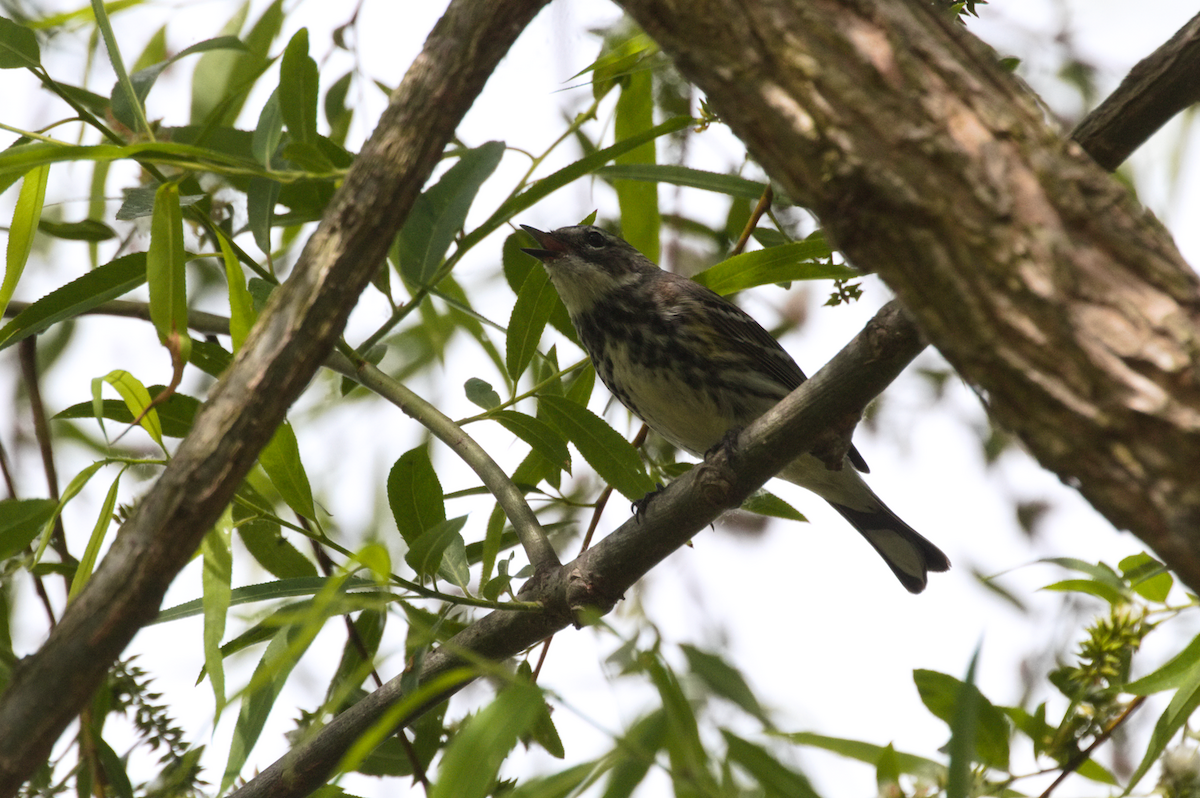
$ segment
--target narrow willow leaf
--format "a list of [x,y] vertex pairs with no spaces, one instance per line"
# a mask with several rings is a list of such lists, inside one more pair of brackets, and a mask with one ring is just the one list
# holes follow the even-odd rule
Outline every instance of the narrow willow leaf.
[[494,701],[467,721],[446,747],[438,771],[437,778],[429,791],[429,798],[485,798],[491,791],[501,766],[508,754],[536,720],[543,705],[541,691],[525,682],[516,682],[501,690]]
[[118,105],[117,97],[130,110],[129,115],[133,124],[128,125],[132,130],[149,138],[153,139],[142,105],[136,98],[136,94],[129,76],[104,4],[102,0],[90,0],[96,26],[102,37],[113,69],[116,74],[116,83],[113,90],[114,108]]
[[235,727],[227,761],[219,792],[224,793],[239,775],[260,735],[267,718],[292,669],[299,658],[290,642],[293,630],[285,627],[274,636],[255,669],[251,684],[262,685],[242,697],[239,715]]
[[113,521],[113,513],[118,495],[120,480],[125,470],[121,470],[109,488],[85,550],[78,564],[69,589],[68,603],[81,591],[93,572],[100,549],[107,532]]
[[659,694],[667,720],[667,732],[664,746],[670,758],[672,779],[678,788],[694,789],[700,794],[714,794],[718,792],[713,776],[707,766],[709,758],[700,734],[694,708],[686,697],[676,675],[660,661],[651,662],[648,669],[650,677]]
[[913,677],[921,699],[930,712],[950,725],[953,733],[956,723],[966,723],[963,707],[969,703],[976,718],[968,731],[964,725],[964,734],[970,733],[974,738],[972,754],[976,761],[1001,769],[1007,768],[1009,759],[1009,725],[1003,713],[998,709],[972,684],[948,675],[929,670],[919,669],[914,671]]
[[[654,183],[618,180],[614,184],[620,209],[622,234],[627,241],[652,261],[657,263],[660,255],[659,234],[661,223],[657,194],[658,186]],[[620,141],[652,128],[654,105],[652,72],[648,70],[637,70],[628,75],[621,81],[622,87],[615,114],[615,138]],[[651,140],[615,158],[618,165],[636,164],[643,165],[656,163],[656,142]]]
[[419,196],[398,236],[396,247],[400,273],[411,285],[425,285],[437,270],[456,235],[463,226],[470,207],[483,183],[496,169],[505,150],[503,142],[493,141],[472,149],[462,151],[457,161],[438,181]]
[[274,576],[281,580],[308,577],[316,577],[317,573],[314,564],[309,560],[281,534],[279,524],[267,519],[258,519],[237,524],[237,531],[244,545],[256,562]]
[[311,519],[317,517],[310,484],[301,459],[296,436],[293,429],[285,420],[276,431],[272,439],[260,454],[259,461],[271,481],[290,508],[302,517]]
[[170,347],[173,341],[177,343],[182,360],[187,361],[190,348],[190,338],[187,334],[188,314],[186,291],[186,252],[184,247],[182,217],[178,185],[167,183],[158,187],[155,194],[155,203],[151,226],[151,239],[146,258],[150,315],[162,342]]
[[280,82],[278,91],[279,105],[285,126],[294,140],[305,143],[314,143],[317,138],[317,112],[319,96],[319,69],[309,54],[308,30],[302,27],[293,35],[285,49],[280,64]]
[[604,798],[628,798],[645,778],[651,766],[655,764],[657,753],[663,746],[668,732],[667,715],[661,708],[636,721],[609,756],[613,759]]
[[785,501],[776,495],[761,489],[750,496],[742,505],[741,509],[761,515],[806,523],[806,517]]
[[506,368],[510,379],[515,383],[520,377],[536,353],[544,329],[559,301],[558,295],[545,270],[541,268],[532,268],[522,284],[512,311],[508,327],[506,358]]
[[762,747],[754,744],[722,728],[721,733],[725,740],[729,759],[750,773],[762,788],[764,796],[776,796],[780,798],[817,798],[817,794],[806,777],[792,770],[780,762],[778,758]]
[[493,413],[490,417],[525,442],[542,455],[555,467],[570,472],[570,459],[566,439],[557,431],[539,419],[517,411],[506,410]]
[[230,329],[233,351],[240,349],[257,318],[253,300],[247,288],[244,273],[230,242],[223,233],[219,233],[218,240],[224,263],[231,311],[230,320]]
[[1149,695],[1166,690],[1180,687],[1189,681],[1196,673],[1200,673],[1200,635],[1197,635],[1185,648],[1156,670],[1139,679],[1122,686],[1121,690],[1135,695]]
[[812,240],[800,241],[737,255],[696,275],[694,279],[719,294],[726,295],[754,287],[798,280],[833,279],[848,279],[862,275],[847,267],[826,263],[819,260],[829,257],[830,249],[822,238]]
[[28,260],[42,211],[49,172],[49,165],[43,165],[34,168],[25,175],[15,207],[9,231],[6,253],[6,267],[4,277],[0,284],[0,317],[8,306]]
[[647,474],[636,450],[632,445],[601,419],[586,408],[570,400],[550,395],[541,395],[539,399],[539,410],[575,445],[579,452],[600,477],[631,501],[642,498],[656,487]]
[[485,410],[491,410],[501,404],[501,399],[491,384],[477,377],[470,377],[464,384],[464,392],[467,399],[477,406]]
[[48,519],[54,515],[57,503],[50,499],[5,499],[0,501],[0,560],[8,559],[22,550],[33,541],[44,527]]
[[[465,524],[467,516],[461,516],[443,521],[427,529],[415,540],[411,542],[405,560],[421,578],[432,576],[442,568],[444,556],[449,549],[457,544],[460,549],[464,546],[460,531]],[[465,551],[462,558],[465,562]],[[460,582],[456,577],[455,582]]]
[[488,220],[465,236],[461,245],[465,250],[470,248],[514,217],[554,192],[595,171],[623,153],[628,152],[647,142],[683,129],[692,124],[692,118],[687,116],[676,116],[648,130],[620,141],[606,148],[596,151],[534,183],[521,193],[503,203]]
[[1132,791],[1147,772],[1159,759],[1166,747],[1188,720],[1200,704],[1200,669],[1193,669],[1188,678],[1180,685],[1167,707],[1157,721],[1141,763],[1130,777],[1127,784],[1126,793]]
[[667,184],[700,189],[749,200],[759,200],[768,184],[737,176],[706,171],[670,164],[636,163],[620,162],[616,165],[603,167],[595,171],[596,176],[609,180],[632,180]]
[[220,717],[226,704],[225,684],[221,646],[230,604],[232,575],[232,515],[228,506],[218,522],[204,537],[201,546],[203,560],[202,579],[204,614],[203,645],[206,671],[214,693],[215,705],[214,717]]
[[[326,589],[331,581],[332,577],[306,577],[282,580],[234,589],[231,594],[230,606],[315,595]],[[203,602],[198,598],[161,611],[151,623],[158,624],[200,615],[203,611]],[[386,591],[381,591],[374,581],[355,577],[344,580],[343,587],[347,590],[358,591],[350,596],[387,596]],[[352,609],[362,609],[360,605]]]
[[96,219],[86,219],[75,222],[55,222],[42,218],[38,224],[38,230],[48,235],[65,240],[96,242],[110,240],[116,237],[116,233],[110,226]]
[[[782,736],[797,745],[804,745],[822,749],[871,765],[876,765],[885,752],[885,747],[860,741],[834,737],[808,732],[793,732]],[[908,774],[931,774],[939,778],[938,774],[944,773],[945,767],[939,762],[915,755],[901,752],[894,752],[900,772]]]
[[128,372],[120,369],[111,372],[100,379],[115,388],[134,418],[140,418],[139,424],[165,452],[165,446],[163,439],[162,426],[156,409],[147,410],[152,400],[151,395],[142,382]]
[[40,66],[40,47],[33,31],[6,18],[0,17],[0,69],[29,68]]
[[[151,64],[134,72],[129,79],[137,102],[143,109],[150,91],[161,73],[175,61],[193,54],[216,50],[229,50],[246,51],[245,45],[234,36],[223,36],[195,43],[171,57]],[[126,92],[114,91],[112,98],[112,113],[121,123],[135,130],[137,123],[137,112],[130,104]]]
[[48,545],[56,522],[66,505],[81,491],[100,468],[107,464],[107,461],[97,461],[86,467],[73,477],[61,495],[49,518],[45,522],[40,532],[40,541],[34,555],[35,564],[40,561]]
[[399,532],[406,543],[410,546],[427,530],[446,520],[446,515],[442,487],[430,460],[427,447],[423,445],[407,451],[396,461],[389,473],[387,484],[388,501]]
[[762,722],[769,724],[769,719],[740,671],[726,662],[724,658],[689,645],[683,645],[682,649],[688,661],[689,668],[716,694],[730,701]]
[[[200,405],[199,399],[179,393],[174,393],[154,407],[161,426],[161,432],[164,437],[182,438],[188,434]],[[123,400],[104,399],[100,402],[98,415],[96,405],[90,402],[78,403],[62,410],[52,418],[58,420],[101,418],[124,424],[132,423],[134,416]],[[166,388],[161,385],[151,385],[147,390],[152,399],[157,397]]]

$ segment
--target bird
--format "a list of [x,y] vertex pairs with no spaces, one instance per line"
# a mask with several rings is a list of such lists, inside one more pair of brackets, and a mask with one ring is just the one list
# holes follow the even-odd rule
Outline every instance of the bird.
[[[593,225],[567,226],[548,232],[521,225],[538,245],[522,250],[542,262],[602,382],[616,399],[658,434],[687,453],[701,457],[730,433],[751,423],[804,382],[807,376],[772,335],[737,305],[687,277],[663,270],[619,236]],[[790,462],[777,476],[821,496],[868,541],[910,593],[920,593],[926,588],[928,572],[942,572],[951,568],[947,555],[898,517],[869,487],[859,472],[868,470],[860,454],[851,446],[841,470],[831,470],[819,458],[807,453]]]

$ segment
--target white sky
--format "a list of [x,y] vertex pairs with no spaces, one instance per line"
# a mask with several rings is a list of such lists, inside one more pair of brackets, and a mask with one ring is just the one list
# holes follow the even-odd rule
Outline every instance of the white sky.
[[[907,595],[877,557],[830,508],[796,488],[776,487],[812,520],[811,525],[774,524],[758,539],[707,531],[657,569],[608,620],[628,634],[636,624],[623,618],[636,603],[668,643],[692,643],[720,652],[743,671],[783,728],[857,738],[936,758],[948,734],[920,703],[910,675],[915,667],[962,675],[976,645],[983,644],[979,685],[998,704],[1020,700],[1019,659],[1062,643],[1065,626],[1059,596],[1034,591],[1061,576],[1053,567],[1029,564],[1040,556],[1073,556],[1112,563],[1141,549],[1134,537],[1116,533],[1073,492],[1014,451],[987,472],[973,431],[984,424],[977,400],[957,384],[940,404],[911,369],[887,394],[879,434],[859,433],[858,442],[872,467],[871,485],[902,517],[944,549],[956,566],[917,598]],[[1079,51],[1093,59],[1110,89],[1137,59],[1171,36],[1196,10],[1192,3],[1159,1],[1149,16],[1144,2],[997,0],[968,26],[1002,52],[1025,58],[1024,76],[1061,114],[1077,113],[1077,101],[1052,78],[1060,51],[1051,41],[1064,18]],[[608,3],[558,1],[538,17],[502,65],[458,132],[469,145],[495,139],[536,152],[561,131],[561,112],[587,103],[590,87],[569,88],[568,78],[596,57],[596,39],[586,31],[620,16]],[[342,408],[313,425],[310,411],[327,396],[329,382],[320,382],[292,415],[318,498],[352,540],[372,528],[386,467],[420,438],[411,420],[379,401]],[[646,689],[615,678],[602,664],[619,642],[600,631],[559,634],[541,682],[568,700],[554,715],[572,763],[594,755],[649,705]],[[133,646],[198,741],[224,752],[236,713],[226,713],[212,740],[210,687],[195,688],[201,623],[198,619],[141,634]],[[57,368],[45,389],[53,410],[90,398],[90,379],[134,363],[145,383],[167,381],[167,361],[137,322],[85,321],[89,346],[76,342],[71,368]],[[1200,259],[1196,180],[1172,175],[1196,173],[1194,147],[1182,165],[1168,159],[1181,127],[1177,120],[1134,156],[1141,198],[1168,224],[1191,263]],[[360,69],[394,87],[441,11],[431,3],[364,5],[358,24]],[[876,280],[867,279],[863,301],[848,309],[822,310],[823,286],[811,289],[809,323],[783,342],[810,374],[851,338],[888,296]],[[284,750],[295,707],[313,708],[342,644],[343,628],[336,622],[324,633],[282,697],[250,764],[263,768]],[[144,15],[160,14],[174,51],[215,35],[234,4],[217,0],[133,10],[115,18],[119,42],[143,41],[155,27]],[[616,206],[609,190],[583,182],[562,192],[518,220],[545,229],[573,223],[595,208],[612,217]],[[872,770],[804,749],[794,758],[828,798],[874,794]],[[309,3],[299,5],[277,49],[300,24],[307,24],[324,81],[337,78],[351,65],[343,52],[329,55],[329,33],[350,11]],[[450,362],[440,383],[415,386],[454,418],[474,414],[460,387],[469,375],[492,379],[490,365]],[[192,61],[166,74],[150,99],[150,114],[174,125],[186,120],[187,82]],[[8,97],[22,91],[29,110],[7,113],[3,121],[34,126],[63,112],[20,73],[5,72]],[[691,166],[724,172],[742,161],[735,141],[721,128],[692,142]],[[1013,520],[1014,499],[1047,498],[1054,506],[1037,546],[1030,546]],[[16,297],[31,300],[79,271],[78,261],[33,264]],[[527,164],[510,152],[477,204],[468,226],[484,219]],[[67,516],[73,547],[81,550],[108,482],[97,482],[73,506]],[[501,233],[476,249],[457,274],[462,282],[496,281]],[[67,219],[81,216],[81,171],[56,166],[48,202],[64,202]],[[725,204],[699,192],[662,189],[663,201],[712,222],[724,217]],[[1030,616],[1022,617],[978,586],[971,574],[1008,571],[1003,583],[1030,603]],[[383,106],[383,96],[369,87],[350,99],[361,106],[352,138],[366,136]],[[368,296],[351,319],[351,341],[373,329],[386,311]],[[176,581],[165,603],[171,605],[199,596],[199,572],[193,565]],[[56,75],[75,82],[82,66],[69,49],[47,47]],[[525,449],[480,427],[472,429],[494,453],[515,463]],[[349,777],[342,786],[360,794],[404,794],[399,783]],[[434,449],[446,488],[474,482],[436,443]],[[40,641],[40,610],[26,602],[30,626],[18,630],[18,651],[30,652]],[[746,305],[766,323],[784,298],[779,289],[767,289]],[[504,773],[514,775],[557,766],[537,753],[513,756]],[[20,463],[25,496],[40,495],[40,467],[27,456]],[[17,372],[15,350],[1,353],[0,386],[11,395]],[[89,460],[75,450],[62,453],[58,469],[63,484]],[[503,288],[482,311],[504,324],[513,296]],[[402,638],[393,636],[381,671],[386,678],[401,669]],[[242,657],[230,667],[230,690],[245,683],[255,659]],[[614,499],[604,517],[603,532],[625,520],[624,503]],[[0,433],[12,452],[12,421],[0,406]],[[488,508],[481,503],[465,532],[479,534]],[[250,127],[265,96],[254,95],[241,126]],[[1150,641],[1146,669],[1163,657],[1164,644]],[[0,198],[0,218],[9,218],[15,190]],[[236,571],[235,585],[259,581],[263,575]],[[917,367],[940,367],[936,353],[926,352]],[[210,780],[218,780],[224,761],[210,761]],[[464,695],[477,701],[488,694],[481,687]],[[452,711],[460,715],[469,702],[457,698]],[[1092,786],[1081,784],[1060,793],[1079,794]],[[1155,711],[1142,711],[1143,734]],[[605,410],[599,389],[591,408]],[[106,92],[111,76],[94,84]]]

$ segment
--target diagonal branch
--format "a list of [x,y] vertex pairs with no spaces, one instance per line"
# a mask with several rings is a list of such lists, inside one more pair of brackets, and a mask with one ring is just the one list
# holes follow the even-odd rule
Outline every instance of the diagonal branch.
[[[735,449],[718,451],[654,497],[640,517],[631,519],[569,564],[535,576],[521,591],[521,599],[541,601],[546,607],[545,613],[492,612],[425,657],[420,682],[426,684],[481,659],[494,661],[512,657],[577,620],[583,611],[605,613],[651,568],[697,535],[724,511],[736,507],[796,456],[814,448],[828,431],[850,414],[861,412],[926,345],[913,323],[894,302],[884,307],[859,335],[813,377],[739,436]],[[333,719],[328,725],[249,781],[233,798],[298,798],[314,791],[334,775],[345,751],[404,697],[401,674]],[[402,726],[451,695],[467,683],[461,681],[397,723]]]
[[1153,53],[1135,65],[1117,89],[1077,125],[1071,136],[1106,170],[1114,170],[1166,122],[1188,107],[1200,101],[1200,13]]
[[168,585],[193,554],[297,396],[331,350],[351,310],[461,120],[501,58],[546,0],[454,0],[429,36],[424,49],[392,97],[379,126],[346,177],[288,281],[276,293],[225,376],[215,388],[171,462],[125,524],[85,590],[72,603],[41,649],[20,663],[0,700],[0,796],[11,796],[45,758],[68,723],[91,698],[109,668],[140,627],[154,618]]

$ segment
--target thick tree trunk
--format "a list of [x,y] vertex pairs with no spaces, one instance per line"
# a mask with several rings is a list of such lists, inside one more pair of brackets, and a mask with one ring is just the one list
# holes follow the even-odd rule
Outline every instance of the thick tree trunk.
[[678,64],[769,173],[796,201],[816,211],[830,236],[856,266],[879,273],[958,372],[980,392],[994,417],[1018,436],[1043,465],[1074,486],[1118,528],[1132,530],[1194,590],[1200,590],[1200,382],[1195,369],[1200,351],[1200,283],[1160,224],[1074,143],[1049,127],[1034,99],[997,65],[995,55],[953,22],[918,0],[708,0],[623,0],[624,7]]

